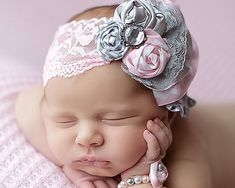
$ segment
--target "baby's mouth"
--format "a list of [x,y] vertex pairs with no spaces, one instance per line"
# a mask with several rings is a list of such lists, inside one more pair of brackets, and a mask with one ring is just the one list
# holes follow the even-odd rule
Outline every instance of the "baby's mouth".
[[81,165],[88,166],[100,167],[104,167],[108,165],[110,162],[96,157],[94,156],[84,156],[86,157],[82,157],[77,160],[76,159],[76,163]]

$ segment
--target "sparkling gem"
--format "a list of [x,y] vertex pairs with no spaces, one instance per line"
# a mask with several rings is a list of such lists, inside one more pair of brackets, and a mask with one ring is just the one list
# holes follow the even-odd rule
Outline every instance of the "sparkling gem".
[[159,181],[166,181],[164,180],[168,177],[168,173],[167,169],[161,161],[159,161],[157,168],[156,176],[158,177]]
[[136,25],[132,25],[130,26],[129,26],[125,29],[124,34],[124,39],[127,44],[131,46],[137,46],[144,42],[145,38],[145,34],[142,27]]
[[157,169],[157,173],[167,173],[167,170],[163,163],[160,161],[159,161]]

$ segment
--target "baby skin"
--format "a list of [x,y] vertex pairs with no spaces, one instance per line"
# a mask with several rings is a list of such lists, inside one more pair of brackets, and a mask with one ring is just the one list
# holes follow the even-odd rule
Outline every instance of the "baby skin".
[[[117,182],[123,179],[136,175],[148,175],[150,164],[160,159],[165,153],[172,141],[172,135],[169,120],[170,113],[164,108],[158,107],[151,91],[124,73],[121,69],[120,62],[116,62],[102,67],[97,67],[82,74],[71,78],[54,78],[49,81],[45,88],[39,86],[31,89],[20,94],[16,104],[16,115],[19,126],[24,134],[31,144],[48,158],[63,169],[65,173],[78,188],[112,188],[117,187]],[[137,185],[132,187],[152,187],[150,183]]]

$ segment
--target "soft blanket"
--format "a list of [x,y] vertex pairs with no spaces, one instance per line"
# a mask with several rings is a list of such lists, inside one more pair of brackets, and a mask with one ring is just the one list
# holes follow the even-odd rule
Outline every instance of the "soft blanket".
[[27,142],[17,125],[14,113],[14,103],[17,96],[20,91],[29,86],[40,82],[41,73],[37,70],[15,65],[5,65],[0,64],[0,188],[16,188],[14,187],[41,188],[47,187],[54,188],[68,188],[75,187],[72,184],[64,174],[60,168],[55,165],[38,152]]

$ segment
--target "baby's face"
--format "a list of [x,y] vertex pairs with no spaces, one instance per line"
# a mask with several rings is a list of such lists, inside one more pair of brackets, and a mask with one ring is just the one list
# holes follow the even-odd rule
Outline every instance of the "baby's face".
[[45,89],[45,96],[42,103],[42,114],[47,134],[49,147],[57,159],[63,164],[89,173],[93,175],[104,176],[114,176],[134,165],[143,155],[146,152],[147,146],[142,134],[146,127],[147,120],[152,119],[157,116],[161,118],[166,115],[165,109],[157,107],[155,100],[151,92],[143,86],[132,79],[121,70],[119,62],[95,68],[81,75],[70,78],[55,78],[50,80]]

